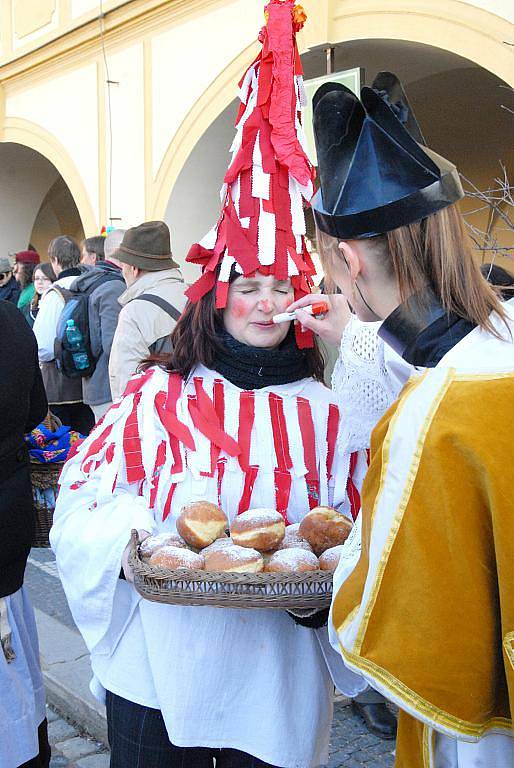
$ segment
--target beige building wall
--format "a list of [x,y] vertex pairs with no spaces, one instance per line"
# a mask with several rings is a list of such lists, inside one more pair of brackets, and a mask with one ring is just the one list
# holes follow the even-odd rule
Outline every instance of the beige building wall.
[[[13,0],[0,3],[0,139],[5,153],[18,143],[47,159],[68,188],[87,236],[97,234],[104,223],[127,227],[146,219],[166,217],[176,231],[177,257],[182,261],[188,244],[210,227],[232,132],[230,107],[237,95],[236,82],[257,51],[256,35],[263,22],[264,0],[133,0],[126,2],[103,0],[104,17],[99,17],[100,4],[91,0]],[[452,99],[452,76],[462,89],[462,72],[468,69],[471,80],[482,69],[494,83],[514,84],[514,9],[509,0],[303,0],[309,19],[298,40],[307,66],[315,74],[324,74],[323,48],[332,43],[340,53],[342,68],[357,56],[367,60],[369,69],[379,61],[384,41],[396,48],[398,61],[402,61],[402,45],[408,45],[413,64],[426,62],[425,84],[422,71],[412,84],[413,94],[427,85]],[[32,231],[37,215],[27,211],[16,219],[20,233],[28,231],[42,243],[60,223],[47,212],[40,215],[40,231]],[[475,148],[474,168],[480,185],[490,181],[492,155]],[[425,110],[428,136],[433,122],[437,141],[459,144],[454,134],[445,138],[437,126],[442,110]],[[38,181],[35,207],[38,212],[52,184],[40,191]],[[0,180],[0,208],[11,192]],[[0,253],[7,245],[7,236],[0,230]],[[16,197],[31,183],[20,179]],[[9,232],[9,243],[18,234]],[[469,159],[468,147],[461,152]]]

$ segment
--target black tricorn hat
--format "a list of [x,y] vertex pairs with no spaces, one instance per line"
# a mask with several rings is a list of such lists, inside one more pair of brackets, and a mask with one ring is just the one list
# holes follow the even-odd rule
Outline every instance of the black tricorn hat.
[[461,199],[464,195],[456,167],[451,163],[424,146],[423,136],[398,78],[390,72],[377,75],[372,88],[362,87],[360,101],[354,93],[340,83],[325,83],[316,92],[313,99],[314,127],[320,182],[320,188],[311,202],[316,223],[321,230],[339,239],[358,239],[372,237],[420,220]]

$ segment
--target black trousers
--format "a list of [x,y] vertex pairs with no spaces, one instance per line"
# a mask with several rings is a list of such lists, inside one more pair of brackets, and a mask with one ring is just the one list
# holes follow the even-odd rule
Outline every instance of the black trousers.
[[177,747],[170,742],[160,710],[153,709],[136,704],[107,691],[106,706],[107,711],[108,737],[111,750],[110,768],[214,768],[213,758],[216,758],[216,768],[277,768],[241,751],[233,749],[217,749],[201,747]]
[[64,426],[69,426],[74,430],[86,436],[89,435],[95,424],[95,420],[94,415],[90,407],[84,403],[76,403],[64,405],[50,405],[50,409],[61,421]]
[[49,768],[51,753],[48,737],[47,726],[47,719],[43,720],[38,729],[39,749],[39,754],[35,757],[21,765],[19,768]]

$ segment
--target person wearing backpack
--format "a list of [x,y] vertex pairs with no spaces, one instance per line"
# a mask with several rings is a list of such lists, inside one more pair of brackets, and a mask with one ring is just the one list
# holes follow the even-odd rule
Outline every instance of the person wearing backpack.
[[121,310],[112,346],[109,364],[109,373],[112,399],[115,400],[122,395],[128,381],[143,360],[153,354],[161,353],[166,354],[171,351],[169,337],[186,303],[184,293],[185,287],[181,273],[171,253],[169,227],[162,220],[144,223],[128,230],[114,256],[121,264],[127,289],[119,298]]
[[38,355],[50,409],[65,425],[82,434],[89,434],[94,424],[94,417],[90,407],[83,402],[82,377],[70,378],[57,368],[55,350],[58,325],[66,302],[64,291],[68,290],[77,277],[85,271],[85,267],[80,267],[80,250],[74,239],[65,235],[53,239],[48,246],[48,255],[57,279],[49,289],[40,302],[40,308],[33,327],[38,345]]
[[84,401],[92,409],[96,423],[106,412],[112,403],[109,376],[109,358],[121,308],[118,299],[126,288],[122,272],[122,263],[112,256],[118,248],[126,230],[117,229],[110,232],[104,242],[104,260],[97,257],[96,266],[75,279],[70,290],[75,293],[85,293],[88,297],[88,317],[89,345],[94,369],[90,376],[83,378],[82,384]]

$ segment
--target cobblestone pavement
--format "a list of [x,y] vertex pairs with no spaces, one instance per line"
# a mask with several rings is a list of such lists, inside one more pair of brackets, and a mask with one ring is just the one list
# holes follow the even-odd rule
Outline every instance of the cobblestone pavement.
[[101,743],[95,741],[79,731],[78,728],[61,718],[51,708],[47,707],[48,727],[49,737],[52,750],[52,756],[49,768],[109,768],[109,752]]
[[[336,703],[328,768],[390,768],[393,764],[393,743],[380,740],[368,733],[346,703]],[[59,717],[52,709],[48,708],[49,732],[52,749],[52,759],[49,768],[109,768],[109,753],[105,747],[82,733],[75,727]]]
[[[354,715],[346,700],[336,701],[328,768],[392,768],[394,760],[394,742],[380,740],[369,733],[359,718]],[[80,724],[73,726],[48,707],[49,733],[52,750],[51,768],[109,768],[108,750],[81,730]],[[39,549],[31,552],[26,575],[26,584],[35,607],[59,621],[70,629],[76,630],[59,581],[53,555],[49,550]]]

